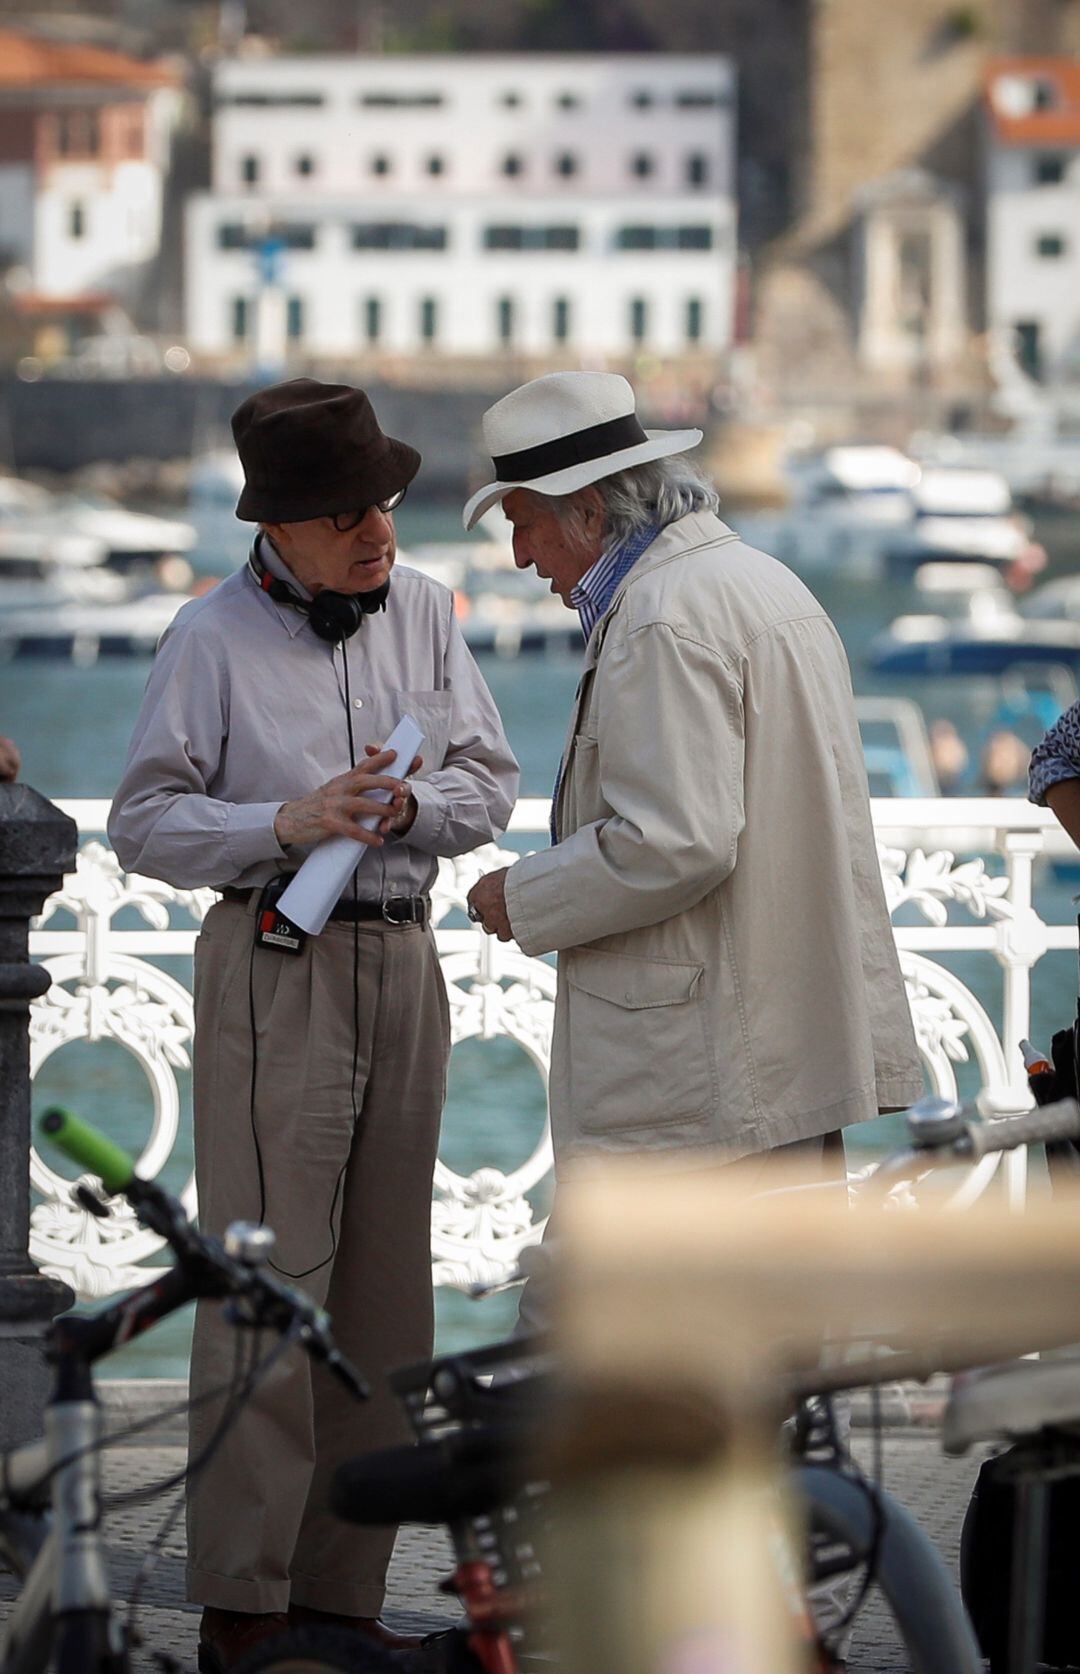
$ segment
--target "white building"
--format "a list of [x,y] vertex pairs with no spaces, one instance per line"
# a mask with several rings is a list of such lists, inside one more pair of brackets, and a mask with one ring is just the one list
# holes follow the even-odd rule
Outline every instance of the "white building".
[[216,71],[212,190],[188,205],[186,288],[189,345],[201,355],[273,358],[281,336],[298,359],[429,353],[478,358],[509,351],[532,356],[622,358],[635,352],[724,351],[731,342],[736,249],[733,187],[734,77],[726,59],[703,56],[456,56],[332,57],[228,61]]
[[160,246],[164,174],[168,166],[169,137],[179,102],[175,75],[166,69],[99,48],[44,41],[2,29],[0,33],[0,268],[22,270],[22,290],[59,301],[100,293],[130,303]]
[[987,322],[997,341],[1008,343],[1023,369],[1038,380],[1080,379],[1080,59],[1014,58],[993,61],[987,77]]

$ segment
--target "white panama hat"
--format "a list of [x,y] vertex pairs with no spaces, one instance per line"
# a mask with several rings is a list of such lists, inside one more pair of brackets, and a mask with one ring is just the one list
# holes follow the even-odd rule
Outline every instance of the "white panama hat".
[[626,379],[614,373],[572,372],[546,375],[522,385],[488,409],[481,420],[484,443],[498,478],[471,496],[463,511],[464,526],[469,531],[488,508],[518,487],[554,496],[567,494],[630,467],[692,449],[702,441],[701,430],[646,431],[636,416],[634,391]]

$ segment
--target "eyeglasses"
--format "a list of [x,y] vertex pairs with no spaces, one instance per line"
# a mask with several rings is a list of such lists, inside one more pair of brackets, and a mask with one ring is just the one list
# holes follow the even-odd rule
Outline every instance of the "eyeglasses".
[[[336,531],[342,533],[352,531],[360,525],[372,507],[366,506],[357,510],[332,515],[332,522]],[[374,505],[382,513],[390,513],[398,507],[405,497],[408,488],[403,488]]]

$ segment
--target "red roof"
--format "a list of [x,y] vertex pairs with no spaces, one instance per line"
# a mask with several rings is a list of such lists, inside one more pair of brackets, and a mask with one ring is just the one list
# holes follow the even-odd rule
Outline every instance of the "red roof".
[[54,42],[0,29],[0,91],[23,89],[43,90],[55,85],[122,86],[148,89],[177,83],[176,73],[160,64],[146,63],[119,52],[87,45]]
[[989,59],[984,76],[984,93],[988,113],[999,142],[1006,145],[1080,146],[1080,58],[1028,56]]

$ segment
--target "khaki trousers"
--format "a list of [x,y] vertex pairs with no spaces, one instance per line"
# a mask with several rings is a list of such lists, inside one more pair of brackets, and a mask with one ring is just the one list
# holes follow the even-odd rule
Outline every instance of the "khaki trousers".
[[[265,1185],[265,1221],[278,1236],[273,1264],[329,1309],[338,1346],[371,1383],[372,1400],[358,1404],[297,1346],[285,1351],[188,1490],[188,1589],[192,1601],[231,1610],[277,1613],[292,1602],[327,1611],[374,1617],[381,1608],[394,1531],[363,1529],[337,1521],[326,1508],[333,1468],[344,1458],[409,1439],[407,1420],[385,1383],[386,1372],[431,1354],[433,1319],[430,1260],[431,1189],[449,1050],[449,1011],[431,930],[413,926],[332,923],[297,956],[253,948],[254,906],[222,902],[211,908],[196,946],[194,1092],[196,1173],[202,1227],[219,1236],[230,1221],[260,1219],[259,1157]],[[193,1399],[225,1382],[233,1366],[237,1334],[214,1301],[198,1305],[190,1373]],[[188,1439],[192,1459],[209,1443],[223,1406],[219,1397],[192,1411]],[[256,1046],[255,1139],[251,1105],[252,1013]],[[358,957],[354,1023],[354,934]]]

